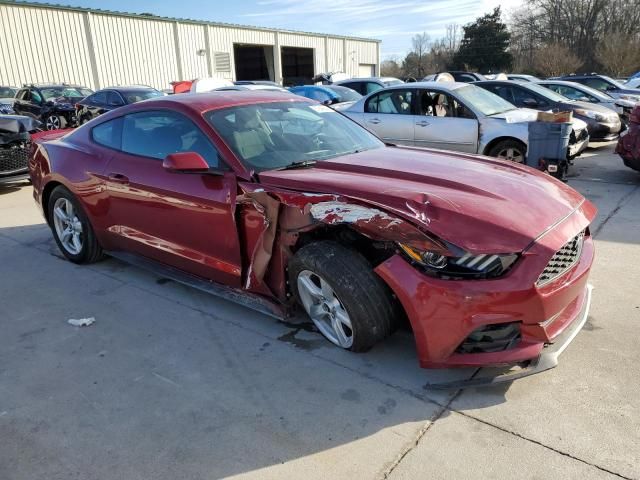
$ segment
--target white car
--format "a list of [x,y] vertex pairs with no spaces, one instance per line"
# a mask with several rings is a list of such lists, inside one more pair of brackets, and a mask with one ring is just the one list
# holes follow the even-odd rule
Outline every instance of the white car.
[[[417,82],[398,85],[379,90],[360,100],[341,112],[376,134],[385,142],[404,145],[442,149],[482,154],[524,163],[528,144],[528,122],[537,120],[538,111],[522,108],[518,108],[494,94],[474,85],[456,82]],[[586,123],[575,118],[567,157],[572,158],[581,153],[587,147],[589,139]]]

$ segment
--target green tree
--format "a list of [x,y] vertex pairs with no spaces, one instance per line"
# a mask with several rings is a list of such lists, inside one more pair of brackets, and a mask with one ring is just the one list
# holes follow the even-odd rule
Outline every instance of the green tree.
[[506,24],[501,21],[501,7],[496,7],[493,12],[480,17],[474,22],[463,27],[464,35],[459,48],[453,59],[453,65],[455,69],[476,70],[484,73],[505,71],[509,69],[512,63],[512,55],[508,50],[510,43],[510,34]]

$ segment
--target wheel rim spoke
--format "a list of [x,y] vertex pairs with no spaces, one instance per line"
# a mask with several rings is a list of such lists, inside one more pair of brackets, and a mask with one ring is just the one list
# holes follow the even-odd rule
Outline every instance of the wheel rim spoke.
[[322,292],[321,288],[316,285],[313,281],[309,275],[304,277],[300,277],[298,281],[299,285],[303,287],[310,296],[317,298],[322,298]]
[[297,280],[298,290],[301,303],[320,332],[331,342],[343,348],[350,348],[353,343],[353,332],[351,319],[328,282],[318,275],[308,270],[299,273]]
[[64,211],[59,207],[56,207],[54,210],[54,214],[59,220],[64,221],[68,221],[68,217]]

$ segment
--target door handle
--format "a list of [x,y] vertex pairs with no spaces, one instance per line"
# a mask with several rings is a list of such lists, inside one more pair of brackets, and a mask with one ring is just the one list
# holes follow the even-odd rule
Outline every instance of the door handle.
[[428,121],[424,120],[423,120],[419,122],[416,122],[416,125],[419,126],[425,127],[431,124]]
[[108,177],[109,181],[113,182],[114,183],[122,184],[124,185],[129,184],[129,178],[124,175],[115,173],[111,173]]
[[375,118],[373,119],[368,120],[368,123],[374,124],[378,124],[382,122],[379,119]]

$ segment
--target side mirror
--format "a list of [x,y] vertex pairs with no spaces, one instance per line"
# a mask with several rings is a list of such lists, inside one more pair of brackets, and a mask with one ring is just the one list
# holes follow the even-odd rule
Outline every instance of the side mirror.
[[199,154],[195,152],[180,152],[178,153],[169,154],[163,161],[163,168],[170,172],[201,173],[209,172],[209,166],[205,159]]
[[523,104],[530,107],[534,107],[538,106],[538,101],[533,98],[527,98],[523,100]]

